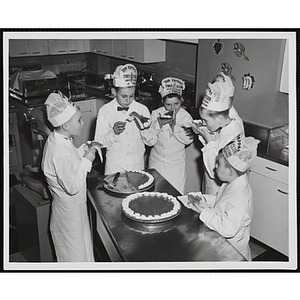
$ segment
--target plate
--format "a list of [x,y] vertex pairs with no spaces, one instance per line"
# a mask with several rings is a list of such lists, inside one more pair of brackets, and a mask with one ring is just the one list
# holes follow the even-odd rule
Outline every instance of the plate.
[[[108,182],[103,185],[103,189],[108,193],[118,197],[125,197],[132,194],[151,190],[155,184],[155,180],[153,176],[147,172],[143,171],[128,171],[127,173],[129,178],[134,184],[138,189],[134,189],[127,179],[125,172],[121,173],[114,187],[110,186],[114,178],[115,174],[109,175],[105,177],[106,182]],[[146,182],[149,181],[149,184]]]

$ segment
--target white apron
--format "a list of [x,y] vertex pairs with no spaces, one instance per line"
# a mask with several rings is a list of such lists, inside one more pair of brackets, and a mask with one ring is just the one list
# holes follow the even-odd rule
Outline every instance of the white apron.
[[152,128],[156,133],[156,143],[151,150],[149,160],[149,168],[154,168],[170,182],[181,194],[185,194],[186,178],[186,155],[185,146],[191,144],[193,140],[186,136],[185,132],[181,126],[191,127],[190,126],[192,118],[188,112],[181,108],[180,109],[176,116],[176,124],[173,132],[168,124],[164,125],[160,130],[157,119],[160,113],[162,115],[167,112],[163,106],[152,112],[151,118],[152,122]]
[[47,180],[49,188],[53,197],[51,217],[50,220],[50,229],[58,262],[94,262],[92,239],[87,211],[86,196],[86,177],[87,173],[91,168],[91,163],[88,159],[82,158],[77,148],[73,145],[72,141],[66,138],[55,131],[49,135],[45,147],[42,162],[42,168]]

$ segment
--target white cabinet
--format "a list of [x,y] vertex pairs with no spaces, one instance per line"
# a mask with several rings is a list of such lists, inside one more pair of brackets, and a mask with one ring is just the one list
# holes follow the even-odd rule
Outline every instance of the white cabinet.
[[76,39],[69,39],[71,40],[67,40],[67,50],[68,54],[79,53],[84,53],[85,51],[85,44],[84,40]]
[[130,60],[142,63],[148,63],[161,62],[165,61],[166,57],[165,53],[166,51],[165,41],[156,40],[152,39],[139,39],[135,40],[128,40],[128,53],[127,57],[129,61]]
[[64,39],[50,39],[49,41],[48,39],[49,45],[49,51],[50,55],[54,55],[67,54],[67,41]]
[[69,40],[61,39],[52,39],[48,40],[49,45],[49,49],[50,55],[70,54],[79,53],[84,53],[85,51],[85,41],[81,39],[67,39]]
[[10,40],[9,43],[9,53],[10,57],[16,57],[29,56],[29,45],[28,40],[24,39],[20,39],[16,40]]
[[101,54],[102,52],[102,44],[101,40],[90,40],[89,43],[90,48],[90,52],[98,53]]
[[90,99],[86,100],[76,101],[75,104],[80,107],[80,109],[82,113],[82,119],[84,123],[84,125],[80,136],[78,136],[74,137],[74,145],[77,147],[85,143],[89,140],[93,140],[95,131],[96,120],[98,113],[100,107],[104,105],[107,101],[99,99]]
[[102,46],[101,50],[102,52],[101,54],[110,56],[113,55],[113,40],[109,39],[105,40],[101,40],[101,48]]
[[118,40],[113,40],[113,56],[119,58],[123,59],[127,59],[128,57],[128,53],[127,49],[128,45],[128,41],[125,39],[116,39]]
[[31,39],[33,40],[28,40],[29,46],[29,51],[30,56],[35,56],[48,55],[49,53],[48,40],[46,39]]
[[112,40],[106,39],[108,40],[90,40],[90,51],[96,53],[113,57],[129,60],[134,62],[147,63],[161,62],[165,61],[166,57],[166,45],[165,41],[156,40],[152,39],[118,39]]
[[253,194],[253,218],[251,224],[251,236],[278,251],[288,256],[288,238],[289,232],[288,228],[289,220],[288,209],[289,205],[288,188],[288,169],[286,166],[258,157],[257,157],[255,162],[249,173],[249,182],[251,186]]
[[99,54],[111,56],[113,55],[113,41],[112,39],[108,39],[106,40],[90,40],[89,43],[90,48],[90,52],[93,52]]

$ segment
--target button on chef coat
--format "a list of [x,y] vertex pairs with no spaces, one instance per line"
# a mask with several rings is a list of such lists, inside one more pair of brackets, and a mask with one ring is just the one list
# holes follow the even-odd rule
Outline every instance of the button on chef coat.
[[216,231],[226,238],[247,260],[251,260],[251,254],[249,246],[250,232],[250,225],[253,213],[252,191],[246,174],[244,174],[229,184],[227,183],[222,184],[222,185],[216,196],[210,195],[204,195],[207,201],[212,208],[205,208],[201,213],[199,217],[204,224],[211,229]]
[[155,141],[155,135],[152,131],[148,129],[140,131],[137,127],[135,121],[127,122],[126,123],[125,129],[121,134],[117,135],[114,133],[113,128],[114,124],[118,121],[124,122],[128,118],[130,113],[134,111],[143,116],[150,118],[150,114],[148,108],[144,105],[134,100],[131,104],[128,111],[117,111],[117,107],[119,105],[116,99],[114,99],[100,108],[97,118],[95,134],[95,139],[107,147],[106,157],[105,174],[112,174],[117,172],[121,172],[125,170],[143,170],[145,167],[144,157],[145,149],[145,145],[152,146]]
[[82,157],[84,152],[82,148],[78,149],[74,146],[71,140],[54,131],[49,136],[45,144],[42,162],[42,169],[45,175],[50,190],[53,197],[52,208],[50,223],[50,229],[58,262],[89,262],[94,261],[92,241],[87,211],[86,200],[86,176],[92,165],[88,159]]
[[176,124],[174,128],[174,132],[172,132],[170,125],[167,124],[160,128],[157,120],[159,114],[164,115],[167,111],[164,107],[160,107],[152,112],[151,117],[152,124],[151,126],[156,134],[156,142],[150,153],[149,162],[149,168],[154,168],[166,178],[179,192],[183,194],[185,193],[186,176],[186,159],[185,146],[191,144],[192,140],[186,135],[184,130],[181,126],[191,127],[192,118],[188,112],[181,107],[176,116]]

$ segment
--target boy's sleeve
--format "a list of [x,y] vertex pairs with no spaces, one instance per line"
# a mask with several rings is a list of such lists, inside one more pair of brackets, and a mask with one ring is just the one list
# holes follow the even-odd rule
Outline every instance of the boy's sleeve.
[[227,203],[224,211],[218,211],[213,208],[205,208],[199,216],[200,220],[209,228],[216,231],[226,238],[230,238],[236,235],[236,234],[240,228],[242,223],[242,219],[244,215],[244,210],[241,206],[236,207],[229,203]]
[[59,155],[55,160],[55,169],[57,176],[58,182],[66,193],[70,195],[74,195],[78,193],[86,181],[87,172],[91,170],[92,165],[91,161],[85,158],[81,158],[79,166],[77,160],[79,159],[69,153],[67,154]]
[[105,146],[109,146],[113,143],[119,140],[119,136],[115,134],[113,129],[110,125],[108,121],[109,114],[108,116],[104,111],[105,110],[100,109],[97,116],[95,134],[94,139]]
[[186,135],[185,131],[180,125],[188,127],[191,125],[189,125],[192,121],[192,117],[188,114],[186,114],[182,119],[178,121],[174,127],[174,132],[173,134],[176,139],[181,143],[185,145],[188,145],[192,143],[193,141],[193,139]]
[[[153,113],[150,117],[150,113],[148,109],[147,108],[143,111],[142,115],[148,118],[150,118],[151,122],[150,128],[149,129],[141,130],[140,132],[143,142],[148,146],[153,146],[156,144],[157,140],[157,135],[160,131],[157,119],[155,121],[155,117],[153,117]],[[157,127],[158,125],[158,129]]]

